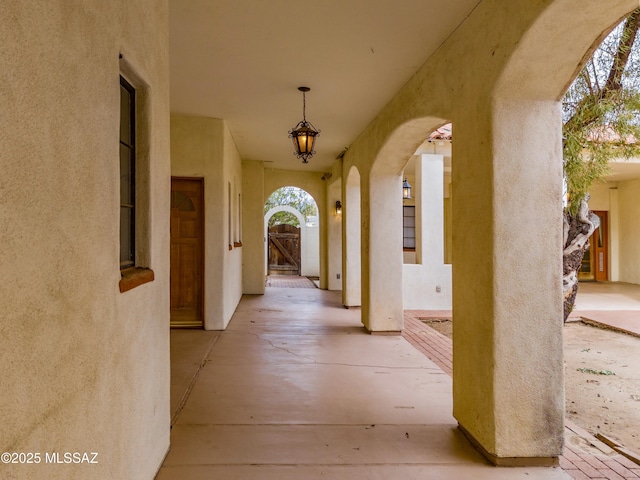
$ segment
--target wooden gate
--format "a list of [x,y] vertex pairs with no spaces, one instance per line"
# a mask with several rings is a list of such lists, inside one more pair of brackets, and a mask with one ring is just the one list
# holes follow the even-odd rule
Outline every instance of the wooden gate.
[[268,275],[300,275],[300,261],[301,257],[300,240],[300,228],[290,225],[282,224],[269,228],[268,232],[269,242],[269,252]]

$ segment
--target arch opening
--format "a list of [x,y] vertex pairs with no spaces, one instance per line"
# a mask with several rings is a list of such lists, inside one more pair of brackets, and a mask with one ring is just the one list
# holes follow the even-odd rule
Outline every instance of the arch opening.
[[319,278],[320,257],[318,207],[313,197],[303,189],[293,186],[285,186],[274,191],[268,198],[264,206],[264,232],[266,241],[265,248],[265,259],[268,276],[284,275],[308,277],[315,280]]

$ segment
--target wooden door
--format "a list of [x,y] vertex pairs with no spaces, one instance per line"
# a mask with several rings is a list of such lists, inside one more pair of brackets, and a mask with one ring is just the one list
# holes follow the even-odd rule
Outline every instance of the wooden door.
[[268,275],[300,275],[300,261],[301,257],[300,232],[300,228],[290,225],[282,224],[269,228],[269,258]]
[[593,211],[600,218],[600,227],[594,231],[589,240],[590,247],[585,253],[579,275],[579,279],[585,281],[591,280],[600,281],[608,281],[608,211]]
[[594,275],[596,281],[608,281],[608,212],[604,211],[593,211],[600,219],[600,227],[595,231],[590,240],[591,244],[592,255],[594,258]]
[[203,179],[185,178],[172,178],[171,184],[170,251],[170,289],[171,327],[203,327],[203,280],[204,276],[203,255],[204,235],[203,210]]

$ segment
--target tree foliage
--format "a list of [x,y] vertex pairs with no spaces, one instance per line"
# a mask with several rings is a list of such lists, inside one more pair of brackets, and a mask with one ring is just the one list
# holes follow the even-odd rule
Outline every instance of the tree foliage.
[[608,171],[608,162],[614,159],[640,156],[640,42],[637,38],[640,25],[640,8],[634,11],[604,39],[570,87],[563,99],[563,129],[564,145],[563,149],[564,169],[569,199],[567,211],[575,216],[594,182],[603,179]]
[[578,288],[578,275],[585,252],[589,247],[589,238],[599,226],[601,220],[588,208],[589,192],[594,182],[603,180],[608,170],[610,160],[640,157],[640,42],[637,38],[640,27],[640,8],[634,11],[604,39],[570,87],[563,100],[563,164],[568,200],[564,213],[563,230],[563,284],[564,320],[566,321],[573,308]]
[[[264,209],[265,214],[274,207],[286,205],[298,210],[307,220],[311,217],[317,216],[317,207],[313,198],[304,190],[297,187],[289,186],[285,186],[273,192],[267,200]],[[299,222],[297,217],[289,212],[278,212],[269,219],[269,227],[280,224],[287,224],[299,226]]]

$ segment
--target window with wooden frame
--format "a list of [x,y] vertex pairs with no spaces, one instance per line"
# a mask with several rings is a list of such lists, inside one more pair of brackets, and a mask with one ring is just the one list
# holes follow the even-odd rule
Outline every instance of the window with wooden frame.
[[415,206],[403,206],[403,250],[407,250],[411,251],[415,250],[416,245],[415,224]]
[[[149,196],[138,192],[149,192],[149,159],[145,156],[140,156],[138,151],[148,151],[149,127],[148,116],[144,107],[141,116],[139,105],[147,105],[147,91],[141,81],[135,83],[143,86],[137,89],[132,82],[120,75],[120,130],[119,135],[120,205],[120,269],[121,275],[119,286],[120,292],[125,292],[143,284],[154,280],[154,272],[148,267],[150,263],[149,238]],[[121,60],[121,66],[129,67],[125,64]]]
[[120,268],[125,269],[135,266],[136,260],[135,256],[136,246],[135,236],[136,214],[135,202],[136,140],[135,88],[121,76],[120,81]]

